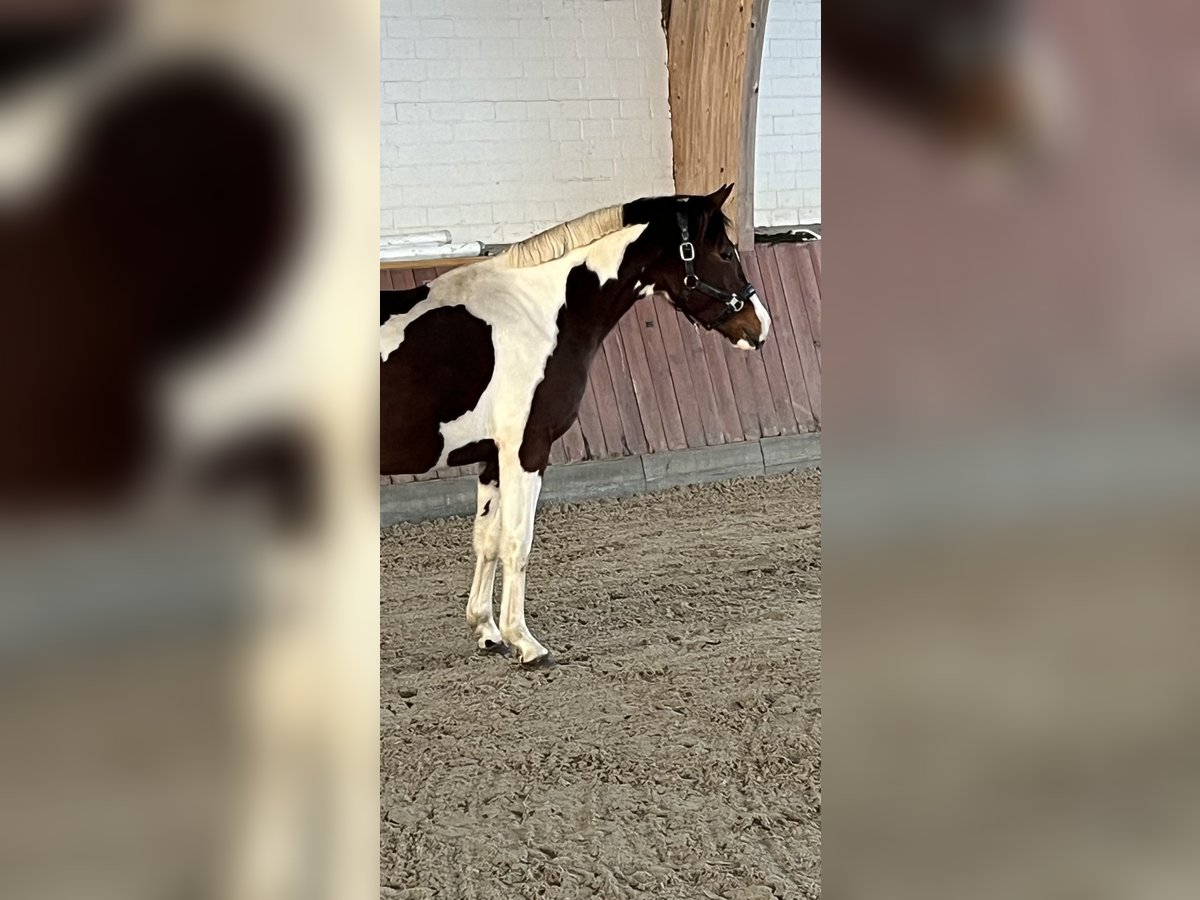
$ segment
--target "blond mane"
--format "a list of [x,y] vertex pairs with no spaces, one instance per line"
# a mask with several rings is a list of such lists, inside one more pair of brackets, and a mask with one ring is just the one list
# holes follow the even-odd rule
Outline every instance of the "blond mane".
[[594,211],[548,229],[509,247],[502,255],[509,265],[515,267],[527,267],[536,266],[560,258],[571,251],[592,243],[621,229],[624,225],[621,205],[616,205]]

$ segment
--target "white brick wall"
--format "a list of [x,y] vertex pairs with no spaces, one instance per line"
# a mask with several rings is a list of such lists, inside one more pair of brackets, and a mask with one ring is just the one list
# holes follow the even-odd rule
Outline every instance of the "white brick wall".
[[820,0],[771,0],[768,9],[758,104],[755,169],[755,226],[794,225],[821,221]]
[[385,233],[434,227],[451,229],[456,240],[511,241],[589,210],[643,196],[673,192],[665,39],[660,23],[661,0],[381,0],[381,231]]

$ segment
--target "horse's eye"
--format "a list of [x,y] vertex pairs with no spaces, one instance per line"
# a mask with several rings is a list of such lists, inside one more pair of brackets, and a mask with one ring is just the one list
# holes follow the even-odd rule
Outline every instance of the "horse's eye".
[[723,260],[728,261],[733,260],[735,255],[733,249],[727,249],[720,251],[720,256]]

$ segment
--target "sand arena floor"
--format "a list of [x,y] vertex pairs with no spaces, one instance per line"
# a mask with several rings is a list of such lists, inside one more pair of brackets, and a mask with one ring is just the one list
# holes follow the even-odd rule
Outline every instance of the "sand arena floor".
[[511,658],[477,655],[462,614],[473,569],[469,519],[390,527],[381,537],[381,881],[383,898],[626,898],[788,900],[820,896],[820,475],[810,472],[677,489],[643,497],[546,508],[540,512],[529,572],[527,617],[532,631],[561,663],[549,673],[523,672]]

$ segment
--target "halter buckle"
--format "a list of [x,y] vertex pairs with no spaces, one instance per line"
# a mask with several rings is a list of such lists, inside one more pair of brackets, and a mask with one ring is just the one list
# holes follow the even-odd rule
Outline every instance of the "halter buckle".
[[695,288],[699,282],[698,277],[694,274],[685,274],[683,281],[685,287],[689,289]]
[[729,308],[735,313],[740,312],[744,307],[744,302],[740,297],[734,296],[728,303]]
[[680,246],[680,256],[683,261],[690,262],[695,259],[695,250],[693,244],[689,241],[683,241]]

